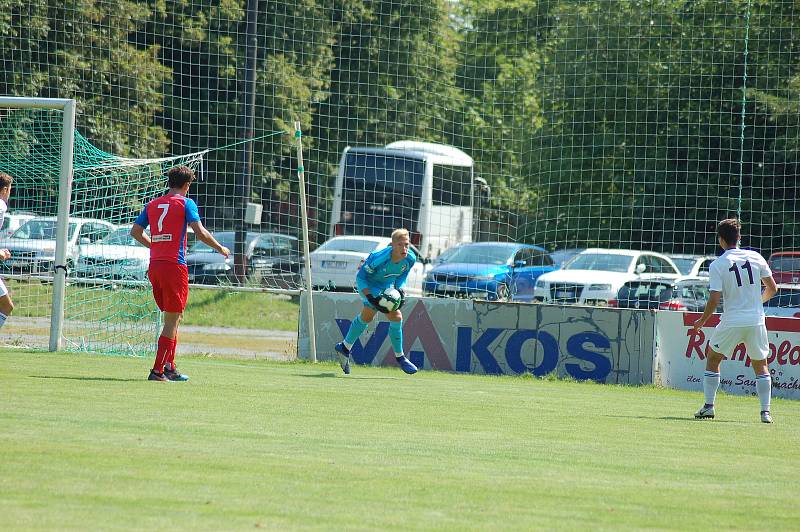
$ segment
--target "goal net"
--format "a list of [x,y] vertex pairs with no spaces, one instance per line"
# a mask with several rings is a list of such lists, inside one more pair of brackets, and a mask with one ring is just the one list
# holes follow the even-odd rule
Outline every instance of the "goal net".
[[[157,332],[160,316],[154,305],[146,277],[148,251],[129,237],[130,226],[146,202],[166,191],[165,172],[174,165],[187,165],[200,173],[204,151],[186,156],[157,159],[136,159],[120,157],[100,150],[75,130],[73,149],[73,175],[66,249],[67,284],[64,301],[63,348],[125,354],[142,354],[150,351]],[[21,344],[38,346],[47,340],[53,296],[58,199],[60,191],[61,148],[64,120],[62,111],[53,109],[4,107],[0,101],[0,168],[15,179],[1,245],[11,251],[11,259],[0,264],[16,305],[14,320],[19,321],[12,336]]]

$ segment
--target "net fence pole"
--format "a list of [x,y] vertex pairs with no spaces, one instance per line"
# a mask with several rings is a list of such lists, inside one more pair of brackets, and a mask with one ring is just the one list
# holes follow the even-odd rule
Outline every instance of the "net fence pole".
[[304,172],[302,148],[302,135],[300,121],[295,121],[295,137],[297,141],[297,159],[298,165],[297,172],[298,176],[301,213],[300,214],[302,229],[302,241],[304,261],[307,311],[307,318],[309,330],[309,338],[310,360],[313,362],[317,362],[314,318],[313,305],[310,258],[308,220],[307,201],[306,196]]
[[53,286],[53,298],[49,347],[49,351],[58,351],[61,347],[64,318],[64,308],[67,267],[66,261],[73,166],[73,155],[75,120],[75,100],[68,100],[63,106],[63,123],[61,147],[61,158],[56,232],[57,232]]

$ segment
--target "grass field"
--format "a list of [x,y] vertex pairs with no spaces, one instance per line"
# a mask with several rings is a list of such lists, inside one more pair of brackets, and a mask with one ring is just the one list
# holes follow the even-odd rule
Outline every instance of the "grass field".
[[548,380],[425,372],[409,377],[396,369],[358,367],[347,377],[333,364],[242,362],[197,358],[181,360],[181,369],[192,377],[188,383],[146,382],[147,362],[140,359],[0,350],[0,494],[0,529],[186,529],[199,530],[290,529],[440,529],[444,530],[661,528],[666,529],[797,529],[796,509],[792,506],[800,475],[797,451],[800,403],[774,400],[775,425],[760,424],[756,398],[721,396],[715,421],[696,421],[690,418],[702,398],[696,393]]

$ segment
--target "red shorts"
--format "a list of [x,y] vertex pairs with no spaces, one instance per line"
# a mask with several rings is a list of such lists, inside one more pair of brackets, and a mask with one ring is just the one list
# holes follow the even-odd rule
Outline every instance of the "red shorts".
[[166,312],[182,313],[185,308],[188,296],[188,270],[186,265],[161,261],[150,262],[148,274],[156,304],[161,311]]

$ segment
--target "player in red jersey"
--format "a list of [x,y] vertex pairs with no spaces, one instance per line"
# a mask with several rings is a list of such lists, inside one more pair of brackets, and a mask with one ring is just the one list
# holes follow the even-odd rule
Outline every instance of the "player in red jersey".
[[[197,238],[225,256],[229,256],[230,250],[220,244],[202,224],[196,203],[186,196],[195,177],[191,169],[183,165],[170,169],[167,173],[169,190],[167,194],[150,201],[136,220],[131,230],[131,236],[150,249],[150,263],[148,274],[156,304],[163,313],[164,323],[161,335],[158,340],[155,363],[147,379],[157,381],[187,381],[188,377],[178,372],[174,362],[179,323],[188,298],[188,271],[185,259],[187,240],[187,227],[191,227]],[[144,231],[150,225],[149,237]]]

